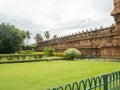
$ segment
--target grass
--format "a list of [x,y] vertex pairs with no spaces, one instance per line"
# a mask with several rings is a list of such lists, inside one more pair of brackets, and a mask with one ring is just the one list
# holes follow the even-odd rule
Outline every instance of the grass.
[[59,86],[60,85],[65,85],[68,83],[73,83],[74,81],[78,81],[82,79],[91,78],[91,77],[103,74],[120,70],[120,63],[114,62],[102,62],[88,61],[84,61],[80,60],[78,61],[51,61],[47,62],[47,61],[42,62],[26,63],[8,64],[0,64],[0,90],[46,90],[46,88],[50,88]]

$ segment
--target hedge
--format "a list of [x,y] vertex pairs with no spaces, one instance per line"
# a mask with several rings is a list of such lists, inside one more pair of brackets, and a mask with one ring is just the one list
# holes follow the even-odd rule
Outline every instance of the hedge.
[[41,57],[45,54],[0,54],[0,60],[4,59],[4,58],[8,60],[25,60],[27,57],[32,58],[38,59],[43,58]]

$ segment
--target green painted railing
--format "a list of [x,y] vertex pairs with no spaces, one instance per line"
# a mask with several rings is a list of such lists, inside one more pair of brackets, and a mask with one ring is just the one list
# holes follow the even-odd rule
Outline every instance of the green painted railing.
[[115,72],[99,76],[91,78],[91,79],[82,80],[79,82],[75,82],[71,85],[72,84],[68,84],[64,87],[62,86],[56,87],[58,88],[46,89],[47,90],[120,90],[120,71],[116,71],[118,72]]

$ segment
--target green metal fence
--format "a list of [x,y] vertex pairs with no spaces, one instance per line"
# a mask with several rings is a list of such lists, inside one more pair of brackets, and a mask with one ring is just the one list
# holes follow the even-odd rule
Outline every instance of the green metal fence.
[[[106,56],[102,57],[98,56],[92,56],[88,55],[90,56],[84,56],[83,59],[84,61],[84,59],[87,60],[85,59],[90,60],[102,61],[107,62],[120,62],[120,57],[119,59],[120,56],[116,55],[118,56]],[[108,57],[109,57],[109,58],[108,59]]]
[[118,72],[115,72],[99,76],[91,78],[91,79],[82,80],[79,82],[75,82],[72,84],[68,84],[64,87],[65,86],[60,86],[56,88],[48,89],[45,90],[120,90],[120,71],[116,71]]

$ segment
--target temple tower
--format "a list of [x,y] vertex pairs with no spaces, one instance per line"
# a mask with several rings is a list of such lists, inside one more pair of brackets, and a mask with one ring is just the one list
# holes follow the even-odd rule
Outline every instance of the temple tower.
[[115,30],[120,30],[120,0],[113,0],[114,4],[114,8],[112,13],[110,14],[114,17],[115,23]]

